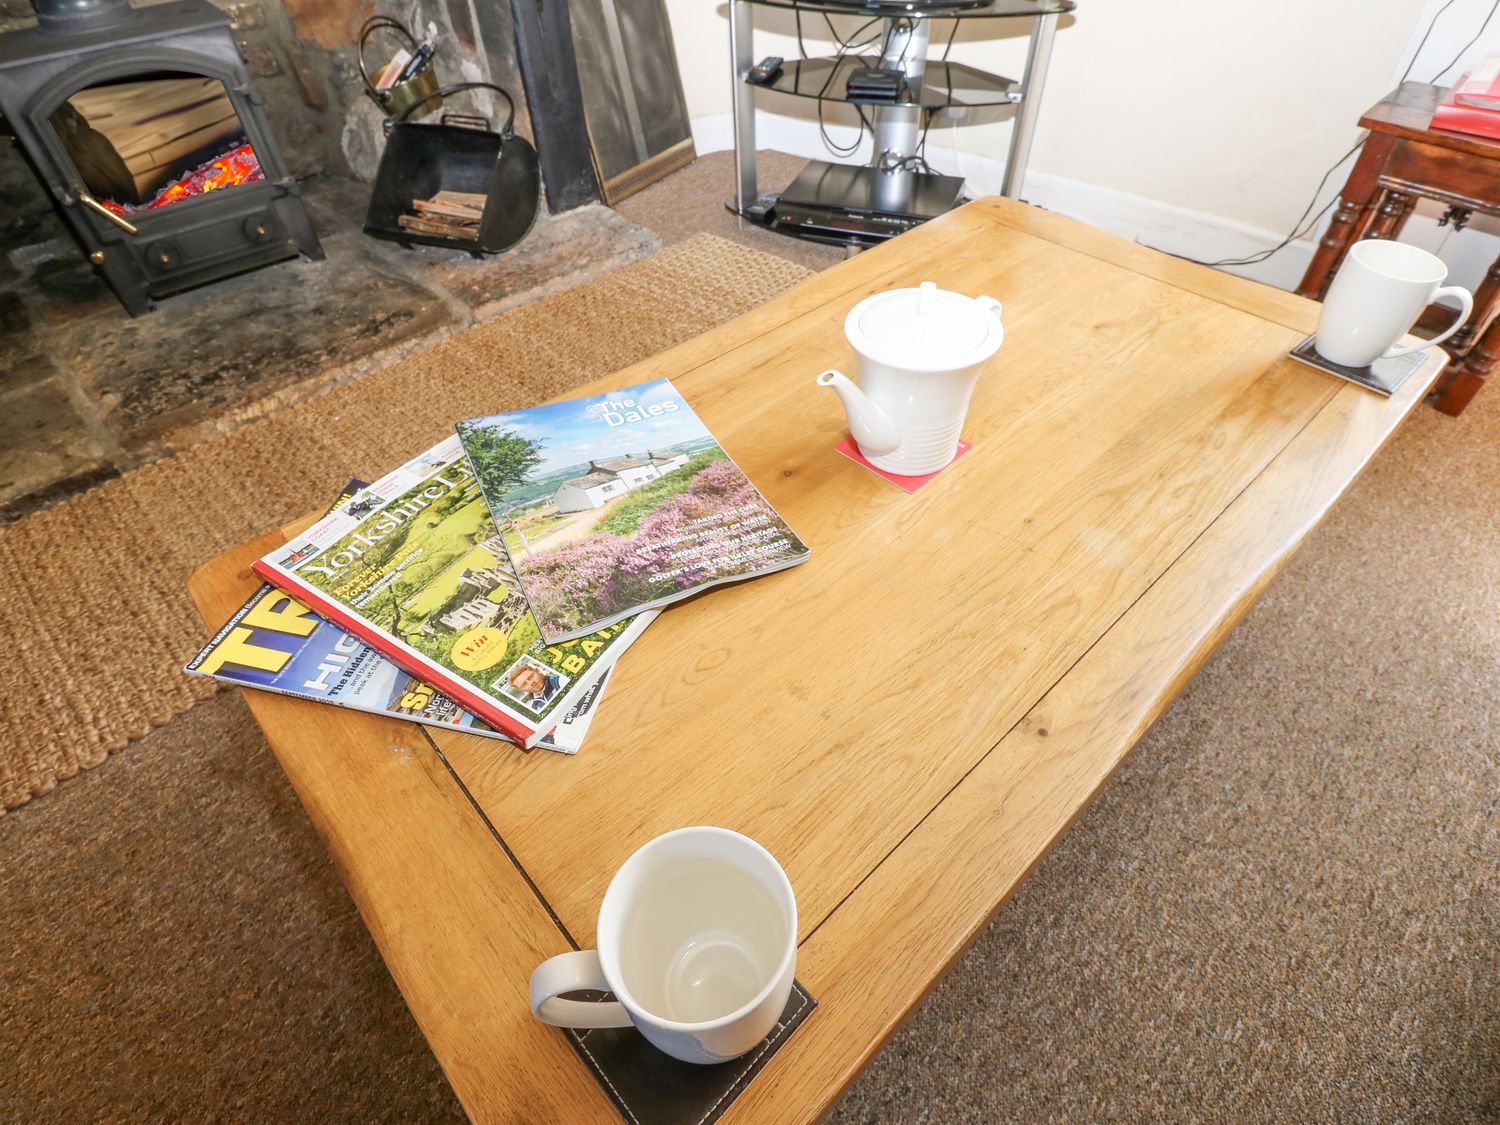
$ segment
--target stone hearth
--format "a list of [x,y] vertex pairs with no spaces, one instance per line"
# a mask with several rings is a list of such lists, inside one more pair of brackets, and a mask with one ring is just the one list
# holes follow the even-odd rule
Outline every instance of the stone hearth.
[[487,259],[430,247],[409,250],[368,238],[360,230],[370,187],[326,174],[305,180],[302,192],[328,258],[321,262],[293,260],[164,300],[156,313],[132,319],[86,261],[10,144],[0,146],[0,328],[7,363],[0,401],[0,519],[9,520],[142,464],[391,362],[504,310],[642,256],[658,246],[656,235],[598,204],[540,218],[530,235],[511,251]]

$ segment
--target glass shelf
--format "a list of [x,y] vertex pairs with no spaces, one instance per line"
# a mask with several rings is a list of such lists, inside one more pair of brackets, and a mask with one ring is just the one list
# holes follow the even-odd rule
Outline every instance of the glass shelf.
[[973,108],[1008,105],[1020,99],[1016,81],[955,62],[928,62],[923,78],[908,85],[902,100],[849,97],[846,87],[850,74],[862,67],[879,67],[879,56],[845,56],[841,58],[826,58],[786,61],[776,79],[760,86],[796,96],[868,106],[894,106],[935,110],[953,107]]
[[921,19],[1012,18],[1034,18],[1044,15],[1071,12],[1077,5],[1071,0],[956,0],[943,4],[928,3],[923,0],[744,0],[757,5],[829,15],[854,14]]

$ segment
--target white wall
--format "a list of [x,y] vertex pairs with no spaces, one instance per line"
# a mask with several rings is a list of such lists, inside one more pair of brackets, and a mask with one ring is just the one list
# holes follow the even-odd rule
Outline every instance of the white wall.
[[[1293,227],[1324,171],[1360,137],[1355,124],[1361,112],[1395,86],[1420,35],[1446,0],[1079,0],[1078,10],[1061,21],[1027,183],[1027,198],[1165,249],[1207,259],[1242,255],[1275,245]],[[730,96],[726,8],[712,0],[667,0],[687,99],[701,152],[728,146]],[[996,191],[1009,137],[1009,120],[952,128],[939,119],[929,134],[928,157],[939,170],[964,174],[977,192]],[[963,26],[950,58],[1015,77],[1024,72],[1025,23],[971,21]],[[815,102],[758,92],[760,145],[810,155],[825,155],[817,134]],[[1437,22],[1410,77],[1428,81],[1478,31],[1494,0],[1455,0]],[[755,53],[800,56],[789,13],[756,7]],[[1258,269],[1239,270],[1289,287],[1299,278],[1312,249],[1306,240]],[[808,53],[829,55],[831,40],[820,18],[803,17]],[[1451,255],[1446,234],[1420,218],[1413,221],[1413,238]],[[1467,56],[1500,49],[1499,19]],[[1330,199],[1347,174],[1348,164],[1331,176],[1318,204]],[[849,16],[835,21],[845,35],[863,21]],[[829,120],[851,121],[830,107]],[[938,24],[937,44],[946,39],[946,27]],[[1478,246],[1483,235],[1459,240]],[[835,135],[852,140],[852,127]]]

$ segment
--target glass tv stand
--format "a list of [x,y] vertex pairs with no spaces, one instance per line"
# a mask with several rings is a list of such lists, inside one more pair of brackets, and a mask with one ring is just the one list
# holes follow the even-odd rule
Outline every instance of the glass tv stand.
[[[737,190],[725,205],[743,220],[796,237],[857,248],[872,245],[959,204],[963,181],[931,172],[918,158],[926,120],[939,111],[1015,105],[1016,112],[1002,186],[1004,196],[1020,197],[1058,17],[1075,9],[1074,0],[728,0],[731,57],[734,79],[733,120]],[[872,163],[855,166],[814,160],[795,182],[779,192],[761,193],[756,170],[755,92],[760,87],[799,97],[856,105],[875,135]],[[785,61],[773,79],[759,84],[749,81],[755,63],[753,8],[758,5],[816,16],[859,16],[882,23],[882,32],[872,52]],[[1018,81],[955,62],[927,60],[932,20],[1021,19],[1032,21],[1025,73]],[[850,88],[850,77],[865,69],[898,76],[896,88],[874,96]]]

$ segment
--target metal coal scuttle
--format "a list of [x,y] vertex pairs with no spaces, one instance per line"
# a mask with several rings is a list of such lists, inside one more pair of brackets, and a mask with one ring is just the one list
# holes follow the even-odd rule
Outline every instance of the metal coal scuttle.
[[[501,252],[517,244],[530,230],[539,210],[540,182],[537,155],[530,142],[514,133],[514,99],[501,87],[486,82],[463,82],[437,88],[386,122],[387,136],[364,226],[367,234],[411,247],[416,244],[450,247],[480,254]],[[405,230],[399,218],[412,212],[415,200],[429,199],[441,191],[480,194],[485,200],[476,240]],[[456,93],[481,87],[498,93],[508,106],[506,121],[497,133],[485,118],[445,113],[439,124],[413,123],[408,119],[429,100],[446,100]]]

